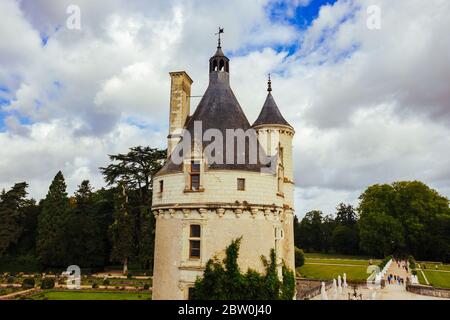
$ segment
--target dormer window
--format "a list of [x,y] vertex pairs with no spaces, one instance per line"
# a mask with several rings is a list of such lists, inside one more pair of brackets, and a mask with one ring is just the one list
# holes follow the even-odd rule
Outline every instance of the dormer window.
[[195,191],[199,191],[200,187],[200,162],[198,161],[193,161],[191,162],[190,175],[190,190]]

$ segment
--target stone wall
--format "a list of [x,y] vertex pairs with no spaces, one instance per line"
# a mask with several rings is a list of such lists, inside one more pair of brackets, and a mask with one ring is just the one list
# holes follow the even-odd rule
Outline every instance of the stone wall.
[[433,286],[417,285],[407,284],[406,289],[408,291],[417,294],[436,297],[450,299],[450,289],[439,288],[431,287]]
[[[296,299],[299,300],[308,300],[313,298],[317,296],[321,293],[321,286],[322,280],[310,279],[301,278],[297,278],[296,281],[296,286],[297,292]],[[325,281],[326,285],[325,286],[327,290],[332,287],[332,282],[330,281]]]

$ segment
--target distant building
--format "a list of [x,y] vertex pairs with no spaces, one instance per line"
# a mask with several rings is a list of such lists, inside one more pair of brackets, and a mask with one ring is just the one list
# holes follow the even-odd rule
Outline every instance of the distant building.
[[[171,89],[167,162],[154,178],[152,210],[156,218],[155,258],[153,284],[153,299],[187,299],[197,277],[202,275],[206,262],[213,257],[224,258],[225,249],[233,239],[243,236],[238,261],[242,272],[250,268],[263,272],[264,268],[261,259],[261,255],[269,256],[271,248],[275,248],[280,269],[283,260],[293,271],[294,267],[293,202],[294,185],[293,176],[292,145],[294,129],[282,116],[272,96],[270,77],[267,97],[260,114],[254,124],[250,125],[229,84],[230,62],[221,50],[220,42],[215,54],[209,61],[209,85],[194,113],[190,116],[191,79],[185,71],[171,73]],[[237,161],[240,149],[229,150],[224,146],[222,156],[218,150],[214,155],[233,160],[233,163],[213,163],[210,157],[205,156],[205,148],[210,142],[200,142],[187,157],[185,153],[182,163],[177,163],[172,156],[183,141],[183,129],[190,133],[193,146],[195,138],[195,123],[202,123],[201,135],[209,129],[216,129],[215,133],[222,133],[225,140],[227,129],[254,130],[257,134],[258,147],[263,147],[263,153],[274,158],[272,170],[265,170],[269,166],[261,161],[261,156],[252,163],[247,157],[244,163]],[[247,153],[253,151],[246,139],[243,148]]]

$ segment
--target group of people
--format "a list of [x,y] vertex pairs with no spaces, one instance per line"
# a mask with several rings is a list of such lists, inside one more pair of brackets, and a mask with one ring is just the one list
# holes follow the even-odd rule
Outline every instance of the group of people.
[[403,269],[407,272],[408,272],[408,264],[404,261],[395,260],[395,261],[397,264],[398,268],[402,268]]
[[405,282],[405,280],[401,277],[397,275],[394,275],[390,274],[387,278],[388,283],[391,284],[403,285]]

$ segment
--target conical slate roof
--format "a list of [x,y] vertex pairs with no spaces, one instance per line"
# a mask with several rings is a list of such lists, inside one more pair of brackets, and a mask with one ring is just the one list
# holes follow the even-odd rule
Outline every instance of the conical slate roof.
[[[217,71],[210,69],[209,85],[194,113],[186,122],[185,129],[190,133],[192,145],[196,136],[195,125],[201,123],[201,135],[203,137],[206,130],[213,129],[220,131],[223,139],[223,148],[222,153],[223,163],[212,163],[212,161],[208,161],[208,169],[236,170],[255,171],[260,171],[262,167],[267,167],[268,165],[261,164],[260,158],[258,152],[256,163],[250,161],[249,154],[249,141],[245,138],[245,163],[238,163],[237,146],[236,140],[234,146],[234,159],[233,163],[227,163],[227,151],[226,145],[227,129],[242,129],[244,132],[251,128],[250,124],[232,90],[229,84],[229,73],[226,71]],[[158,175],[182,171],[182,165],[173,163],[171,157],[162,169],[158,173]],[[212,59],[218,57],[222,58],[223,53],[219,47]],[[203,150],[212,142],[210,141],[203,141]],[[255,136],[257,147],[263,154],[263,150]],[[224,55],[223,58],[227,59]]]
[[254,122],[253,127],[261,125],[283,125],[287,126],[292,127],[284,118],[281,113],[270,91],[269,91],[266,99],[262,109],[256,121]]

